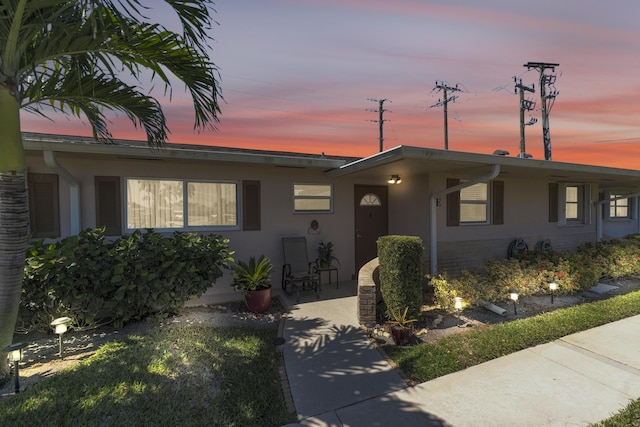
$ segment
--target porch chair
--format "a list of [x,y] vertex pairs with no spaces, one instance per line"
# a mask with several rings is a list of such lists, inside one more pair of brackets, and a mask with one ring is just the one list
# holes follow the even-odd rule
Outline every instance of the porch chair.
[[283,291],[291,296],[295,290],[296,296],[296,301],[299,302],[300,290],[313,290],[316,294],[316,299],[320,297],[321,286],[320,281],[320,276],[317,270],[317,263],[309,261],[307,249],[307,242],[305,237],[287,237],[282,238],[284,258],[284,263],[282,271],[282,287]]

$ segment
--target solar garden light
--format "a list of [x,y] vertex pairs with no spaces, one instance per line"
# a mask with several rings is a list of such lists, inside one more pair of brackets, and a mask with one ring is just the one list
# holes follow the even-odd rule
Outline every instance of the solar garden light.
[[68,329],[68,325],[72,320],[68,317],[62,317],[56,319],[52,321],[50,325],[55,328],[55,333],[58,334],[59,340],[59,355],[61,359],[63,356],[63,351],[62,336]]
[[454,297],[454,306],[457,312],[458,322],[458,327],[461,327],[461,319],[460,315],[463,305],[463,301],[464,301],[462,297]]
[[14,366],[14,374],[15,394],[19,393],[20,389],[19,382],[19,363],[22,358],[22,349],[28,344],[24,343],[15,343],[3,349],[2,351],[8,353],[8,357],[9,361],[13,362]]
[[551,302],[553,305],[554,301],[554,294],[557,287],[558,286],[556,281],[554,280],[549,283],[549,285],[551,292]]
[[513,299],[514,309],[514,315],[517,315],[517,309],[516,304],[518,300],[519,296],[519,292],[516,290],[510,290],[510,297],[512,301]]

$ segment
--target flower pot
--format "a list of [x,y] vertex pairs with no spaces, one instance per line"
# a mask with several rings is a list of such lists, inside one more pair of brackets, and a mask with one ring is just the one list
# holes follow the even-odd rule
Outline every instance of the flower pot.
[[410,343],[413,333],[413,327],[411,326],[403,328],[402,327],[394,326],[391,330],[392,335],[396,345],[404,346]]
[[260,313],[264,312],[270,308],[272,297],[272,287],[270,287],[262,290],[250,291],[246,291],[244,294],[246,304],[248,309],[252,312],[256,313]]

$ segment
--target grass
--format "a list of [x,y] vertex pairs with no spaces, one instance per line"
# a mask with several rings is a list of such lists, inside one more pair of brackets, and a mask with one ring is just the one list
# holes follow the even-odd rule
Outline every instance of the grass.
[[632,402],[625,408],[608,419],[592,425],[589,427],[636,427],[640,425],[640,399],[639,399]]
[[640,290],[608,299],[557,310],[533,317],[490,326],[462,334],[446,336],[432,343],[426,343],[411,347],[385,346],[384,350],[412,382],[423,382],[537,345],[553,341],[564,336],[635,315],[640,314]]
[[91,357],[72,368],[60,372],[17,395],[8,396],[0,401],[0,425],[25,426],[68,426],[89,425],[112,426],[148,426],[167,425],[194,426],[278,426],[293,422],[296,417],[287,413],[277,371],[280,360],[273,343],[276,332],[271,330],[236,327],[217,328],[202,326],[185,326],[169,328],[157,328],[143,336],[138,335],[104,345]]

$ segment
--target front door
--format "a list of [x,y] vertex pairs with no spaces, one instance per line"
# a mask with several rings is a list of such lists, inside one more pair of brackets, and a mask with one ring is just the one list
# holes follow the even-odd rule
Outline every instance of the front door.
[[359,185],[354,185],[355,219],[355,259],[356,275],[362,266],[371,260],[377,257],[377,246],[376,242],[379,236],[388,235],[388,207],[387,186]]

